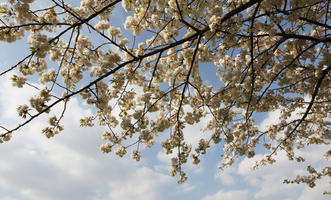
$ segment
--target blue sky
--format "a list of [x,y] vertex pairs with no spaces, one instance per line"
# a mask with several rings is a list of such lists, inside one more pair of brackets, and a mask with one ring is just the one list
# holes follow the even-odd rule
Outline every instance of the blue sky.
[[[264,155],[258,153],[254,159],[240,159],[231,167],[221,172],[217,167],[220,161],[221,147],[217,146],[211,148],[198,166],[190,164],[184,166],[189,178],[185,184],[180,185],[176,183],[178,177],[171,177],[168,172],[170,164],[170,156],[165,155],[158,142],[150,149],[143,150],[141,163],[131,159],[129,154],[122,159],[113,154],[102,154],[98,147],[104,142],[100,137],[103,131],[102,127],[84,128],[79,127],[79,118],[90,115],[93,111],[77,98],[72,98],[63,121],[65,130],[49,140],[41,133],[41,129],[45,127],[46,115],[34,121],[28,126],[14,133],[12,140],[0,145],[0,200],[79,200],[83,199],[92,200],[101,200],[105,199],[118,200],[161,200],[165,199],[182,200],[241,200],[256,199],[275,200],[298,199],[302,200],[321,199],[328,199],[321,194],[330,187],[329,180],[323,179],[317,182],[317,186],[312,189],[304,185],[285,185],[281,182],[286,178],[294,178],[298,174],[305,174],[307,162],[318,169],[322,166],[331,165],[330,161],[321,160],[322,155],[328,150],[328,146],[312,146],[308,149],[297,152],[306,158],[306,163],[289,162],[282,152],[277,155],[278,162],[273,165],[260,168],[254,171],[249,170],[253,163]],[[16,109],[19,105],[27,103],[28,99],[37,91],[26,86],[22,89],[12,88],[9,74],[0,78],[0,126],[13,127],[22,120],[17,117]],[[0,42],[0,67],[1,71],[11,66],[28,53],[28,49],[25,39],[19,42],[11,44]],[[186,139],[195,146],[198,142],[201,134],[209,134],[199,131],[203,126],[203,122],[188,127],[184,130]],[[278,120],[279,112],[275,112],[259,116],[260,129]],[[203,69],[202,74],[215,74],[212,66],[207,66]],[[121,11],[118,9],[115,22],[119,23],[123,22]],[[60,112],[62,107],[56,107],[53,112]],[[167,137],[161,134],[160,138]],[[215,81],[211,79],[211,84]]]

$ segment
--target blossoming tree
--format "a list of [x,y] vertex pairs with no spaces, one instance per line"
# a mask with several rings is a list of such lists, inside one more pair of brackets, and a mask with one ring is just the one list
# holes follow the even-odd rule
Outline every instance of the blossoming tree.
[[[26,35],[30,49],[25,57],[18,61],[16,65],[1,69],[0,79],[6,74],[11,74],[13,87],[34,87],[39,94],[30,98],[30,102],[17,108],[18,115],[27,120],[13,128],[1,126],[0,142],[8,141],[15,132],[43,114],[47,114],[51,117],[42,132],[49,139],[64,129],[61,122],[71,97],[78,96],[95,110],[94,116],[83,116],[80,120],[81,126],[92,126],[97,123],[105,129],[102,136],[106,142],[99,147],[103,153],[110,153],[113,149],[116,155],[123,157],[130,148],[133,159],[139,161],[141,148],[150,148],[161,133],[168,138],[160,142],[166,154],[174,154],[170,172],[172,176],[179,175],[179,184],[188,179],[181,167],[190,159],[196,165],[211,146],[220,145],[223,149],[222,155],[223,167],[231,165],[237,157],[254,157],[257,147],[264,147],[267,153],[255,166],[274,163],[277,152],[285,151],[289,159],[301,162],[305,159],[296,155],[294,150],[313,144],[328,144],[331,138],[330,121],[331,95],[331,60],[330,47],[331,43],[330,4],[329,0],[168,0],[85,0],[79,1],[51,0],[49,7],[37,9],[38,1],[30,0],[9,0],[0,4],[0,41],[13,42],[23,39]],[[203,139],[194,147],[184,139],[185,127],[199,122],[203,119],[207,121],[203,130],[208,132],[210,139]],[[280,110],[281,117],[265,130],[261,130],[253,120],[257,113]],[[326,166],[320,172],[309,166],[309,176],[301,176],[284,182],[304,182],[313,188],[316,179],[331,175],[331,168]],[[209,85],[201,74],[203,62],[215,67],[219,84]],[[114,9],[125,8],[126,20],[122,27],[111,27]],[[59,104],[63,105],[62,113],[54,113],[52,109]],[[30,81],[37,76],[41,77],[38,82]],[[124,29],[131,34],[124,38]],[[325,157],[331,157],[331,151],[327,151]],[[99,43],[91,41],[97,37]]]

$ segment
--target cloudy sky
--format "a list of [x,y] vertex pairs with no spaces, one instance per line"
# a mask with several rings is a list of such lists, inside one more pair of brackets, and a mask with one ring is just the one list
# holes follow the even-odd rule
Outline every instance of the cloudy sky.
[[[70,103],[64,121],[65,130],[54,138],[48,139],[42,135],[40,130],[45,126],[46,117],[42,117],[14,134],[12,140],[0,145],[0,199],[9,200],[27,200],[42,199],[46,200],[75,199],[89,199],[93,200],[102,199],[120,199],[125,200],[134,199],[141,200],[168,199],[236,200],[253,199],[297,199],[306,200],[327,198],[320,194],[329,188],[329,184],[327,179],[319,181],[316,188],[311,189],[303,185],[282,185],[282,180],[289,177],[294,178],[296,174],[305,173],[306,165],[288,161],[283,154],[279,154],[277,163],[271,166],[263,167],[253,172],[249,169],[255,161],[248,159],[239,160],[234,166],[222,171],[217,170],[217,164],[220,160],[218,148],[212,148],[199,166],[188,165],[186,170],[189,176],[188,182],[180,186],[176,182],[176,178],[169,176],[168,172],[169,166],[169,157],[163,154],[162,150],[157,146],[143,151],[143,160],[138,163],[128,156],[121,159],[113,154],[102,154],[98,147],[103,141],[99,138],[103,130],[99,128],[79,128],[79,117],[88,115],[92,112],[74,97]],[[15,111],[18,104],[25,103],[29,96],[35,92],[29,88],[19,89],[13,89],[7,77],[0,80],[0,102],[1,108],[0,119],[1,125],[14,126],[19,120]],[[301,153],[311,165],[316,167],[327,165],[326,161],[320,159],[322,154],[328,149],[325,145],[320,147],[313,147]],[[194,127],[189,127],[186,131],[192,133],[191,143],[195,143],[194,139],[199,135],[200,124]],[[274,114],[265,119],[272,120]],[[256,159],[263,157],[257,154]]]
[[[225,200],[274,199],[289,200],[298,199],[302,200],[327,199],[322,193],[330,188],[330,179],[323,179],[317,182],[317,186],[312,189],[304,185],[285,185],[281,182],[286,178],[294,178],[298,174],[305,174],[308,163],[318,169],[322,166],[331,165],[330,161],[321,160],[322,155],[328,150],[328,146],[312,146],[308,149],[297,152],[306,158],[307,163],[290,162],[281,152],[277,157],[278,161],[273,165],[260,168],[254,171],[249,170],[255,161],[264,156],[258,153],[254,159],[240,159],[231,167],[221,172],[217,167],[220,161],[220,147],[215,147],[208,151],[207,155],[198,166],[188,165],[185,168],[189,178],[185,184],[180,185],[176,184],[177,178],[169,176],[170,157],[165,155],[159,145],[143,151],[141,163],[131,159],[129,155],[123,158],[119,158],[113,154],[102,154],[98,147],[104,142],[100,137],[104,129],[98,127],[90,128],[80,128],[78,119],[83,116],[88,116],[92,111],[78,99],[72,98],[63,121],[65,130],[49,140],[40,132],[46,125],[47,116],[43,116],[33,122],[28,126],[14,133],[12,140],[0,145],[0,200],[7,200],[101,200],[105,199],[118,200],[160,200],[164,199],[217,200]],[[0,78],[0,126],[13,127],[22,121],[17,116],[16,109],[18,105],[25,104],[29,97],[37,91],[27,87],[20,89],[12,88],[9,75]],[[14,44],[7,44],[0,42],[0,67],[1,71],[8,68],[28,52],[20,50],[26,48],[25,41]],[[201,133],[202,123],[186,128],[186,137],[191,143],[195,144]],[[259,126],[263,127],[277,119],[277,112],[266,115]],[[57,107],[54,111],[60,111],[62,107]]]

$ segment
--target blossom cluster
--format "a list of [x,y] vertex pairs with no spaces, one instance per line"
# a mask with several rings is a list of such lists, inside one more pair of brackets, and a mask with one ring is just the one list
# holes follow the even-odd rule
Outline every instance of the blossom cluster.
[[[1,18],[0,41],[13,42],[21,39],[28,33],[27,41],[30,46],[30,54],[13,67],[18,72],[12,78],[13,87],[32,86],[33,75],[39,76],[39,94],[30,98],[30,106],[24,105],[17,108],[18,114],[26,120],[33,119],[43,113],[49,113],[54,105],[68,102],[71,97],[79,94],[82,100],[95,109],[93,116],[81,117],[81,126],[101,125],[106,129],[102,136],[106,142],[99,147],[102,152],[125,156],[130,148],[135,148],[130,156],[138,162],[141,158],[141,148],[151,148],[161,133],[170,135],[160,143],[166,154],[176,154],[171,160],[170,174],[179,176],[178,183],[182,183],[188,178],[181,167],[190,160],[195,164],[199,164],[203,155],[214,146],[222,146],[222,168],[233,164],[238,157],[254,158],[258,146],[265,149],[266,157],[256,163],[256,167],[276,162],[274,156],[279,151],[285,151],[288,159],[303,162],[304,158],[296,156],[295,149],[312,145],[330,144],[330,84],[331,80],[330,25],[329,2],[317,0],[302,1],[244,0],[218,1],[214,0],[196,1],[174,0],[134,0],[82,0],[78,7],[67,3],[59,4],[54,1],[54,5],[44,9],[33,10],[33,0],[11,0],[0,4]],[[280,110],[280,119],[262,130],[255,121],[256,113]],[[184,140],[191,134],[184,131],[185,127],[198,124],[205,121],[201,136],[195,146]],[[52,137],[64,128],[59,124],[65,109],[60,118],[51,117],[49,121],[50,126],[42,130],[46,137]],[[294,182],[305,182],[313,187],[316,179],[330,174],[328,167],[321,173],[310,170],[310,177],[298,177]],[[127,16],[122,27],[114,26],[112,13],[117,6],[122,6]],[[205,69],[203,62],[214,66],[215,73],[206,78],[202,75]],[[8,129],[0,138],[4,141],[10,139],[12,132]]]

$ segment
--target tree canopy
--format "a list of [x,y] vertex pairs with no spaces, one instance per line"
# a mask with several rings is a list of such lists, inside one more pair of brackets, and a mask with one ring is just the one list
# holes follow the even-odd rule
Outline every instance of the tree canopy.
[[[326,0],[210,0],[83,0],[79,1],[51,0],[48,6],[42,8],[37,0],[10,0],[0,4],[0,41],[11,43],[25,38],[30,47],[26,56],[12,66],[1,67],[0,78],[9,73],[14,87],[35,87],[37,94],[31,96],[30,101],[18,107],[17,112],[25,121],[12,128],[1,126],[0,142],[8,141],[15,132],[43,114],[49,115],[48,125],[41,131],[49,139],[64,130],[61,122],[72,97],[78,97],[92,107],[95,115],[80,118],[81,126],[86,127],[97,125],[104,127],[104,132],[100,133],[106,142],[99,147],[103,153],[113,152],[122,158],[130,149],[133,159],[140,161],[141,149],[152,147],[158,138],[163,138],[161,144],[166,154],[173,154],[170,174],[179,177],[178,183],[182,183],[188,178],[181,166],[188,162],[199,164],[201,157],[213,146],[221,146],[221,168],[231,165],[240,157],[253,158],[258,148],[266,153],[266,157],[256,163],[256,167],[275,162],[274,156],[280,151],[285,151],[288,159],[303,162],[305,158],[295,155],[295,148],[304,148],[310,145],[329,144],[331,138],[330,121],[331,95],[331,52],[330,2]],[[306,183],[313,188],[316,180],[324,176],[331,176],[331,166],[326,166],[319,171],[308,165],[309,176],[299,176],[293,180],[284,180],[285,183]],[[183,131],[185,127],[198,123],[202,120],[206,121],[198,145],[193,146],[185,140],[191,134]],[[281,112],[280,119],[263,130],[257,126],[256,116],[277,110]],[[125,9],[125,24],[116,24],[116,9]],[[51,111],[57,105],[63,105],[63,110],[59,114]],[[331,155],[331,150],[324,153],[327,160]]]

